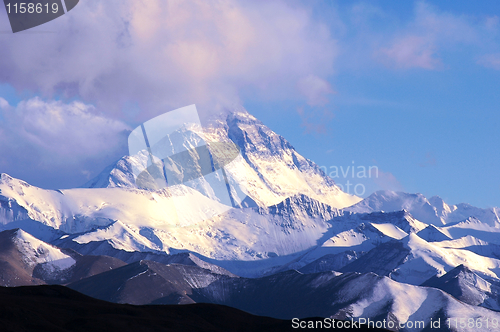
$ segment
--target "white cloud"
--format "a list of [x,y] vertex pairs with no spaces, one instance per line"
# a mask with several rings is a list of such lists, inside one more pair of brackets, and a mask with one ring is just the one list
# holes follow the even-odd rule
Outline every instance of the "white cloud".
[[9,105],[8,101],[1,97],[0,98],[0,109],[5,109],[9,108],[10,105]]
[[[130,128],[122,122],[110,119],[97,112],[94,106],[78,102],[64,103],[60,101],[45,101],[36,97],[21,102],[15,107],[2,111],[2,124],[0,132],[0,152],[1,158],[0,169],[15,176],[19,174],[29,174],[35,178],[38,172],[49,174],[60,178],[54,184],[60,183],[67,176],[72,176],[76,173],[84,174],[85,170],[97,164],[102,168],[116,158],[116,151],[124,150],[124,144]],[[75,180],[83,181],[83,177]],[[105,165],[101,164],[104,158]],[[23,177],[26,181],[30,179]]]
[[436,47],[433,42],[424,37],[416,36],[406,36],[394,41],[390,48],[384,48],[380,49],[378,55],[383,56],[384,57],[383,61],[391,67],[404,68],[410,68],[414,67],[426,69],[435,69],[441,66],[441,60],[437,58],[435,54],[436,50]]
[[39,149],[51,160],[64,159],[66,163],[68,156],[73,156],[74,161],[96,153],[96,151],[105,150],[118,144],[119,133],[129,129],[126,125],[118,121],[109,119],[97,113],[94,106],[78,102],[73,102],[68,104],[58,101],[52,101],[46,102],[37,97],[19,103],[13,113],[7,116],[10,126],[17,129],[12,134],[17,136],[20,140],[29,142]]
[[496,54],[489,54],[481,56],[478,60],[477,63],[485,67],[490,68],[497,70],[500,70],[500,53]]
[[385,172],[379,169],[371,171],[370,177],[374,180],[372,181],[378,186],[378,190],[404,191],[404,187],[398,180],[391,172]]
[[444,67],[440,54],[443,49],[449,49],[461,44],[476,44],[481,42],[487,34],[481,31],[485,26],[478,25],[469,17],[456,15],[444,12],[440,12],[435,8],[423,2],[417,2],[415,8],[415,18],[407,24],[405,28],[400,30],[383,46],[379,46],[374,52],[375,58],[389,67],[405,69],[412,68],[420,68],[430,70],[440,69]]
[[136,120],[141,121],[171,109],[193,103],[208,105],[231,105],[240,101],[242,90],[262,98],[296,98],[298,80],[311,75],[321,80],[333,73],[333,65],[338,50],[327,26],[313,19],[307,8],[283,1],[239,1],[107,0],[103,1],[82,1],[70,13],[39,28],[57,32],[40,34],[0,34],[0,81],[8,82],[21,90],[42,91],[47,97],[59,92],[71,96],[78,94],[85,100],[95,103],[101,109],[118,114],[126,102],[137,102],[143,111]]
[[307,98],[307,103],[311,106],[320,106],[324,105],[328,103],[328,95],[333,94],[334,91],[329,83],[323,79],[314,75],[309,75],[299,80],[298,85],[299,92]]
[[304,128],[304,133],[309,134],[313,133],[318,134],[326,134],[327,130],[327,124],[331,121],[334,116],[332,112],[326,109],[322,109],[318,108],[306,111],[303,107],[298,107],[297,112],[301,118],[301,122],[300,126]]

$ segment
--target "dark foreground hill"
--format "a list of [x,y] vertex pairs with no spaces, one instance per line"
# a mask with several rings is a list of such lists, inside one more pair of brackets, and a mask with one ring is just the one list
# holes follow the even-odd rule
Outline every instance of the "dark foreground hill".
[[[158,305],[138,306],[112,303],[91,298],[68,288],[56,285],[41,285],[43,286],[0,287],[0,323],[1,331],[46,331],[55,332],[78,331],[118,331],[123,332],[132,331],[136,332],[165,331],[211,331],[216,332],[221,331],[297,331],[289,321],[257,316],[226,306],[210,304],[168,305]],[[385,331],[378,329],[369,329],[363,328],[358,331]],[[344,329],[334,329],[339,332]],[[317,331],[322,329],[313,329]]]

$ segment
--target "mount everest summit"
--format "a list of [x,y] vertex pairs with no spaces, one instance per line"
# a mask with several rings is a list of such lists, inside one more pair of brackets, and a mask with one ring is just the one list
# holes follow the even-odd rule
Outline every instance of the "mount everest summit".
[[[156,190],[142,189],[136,185],[136,168],[145,167],[148,157],[144,155],[125,156],[80,188],[63,190],[43,190],[2,173],[0,179],[0,230],[16,230],[17,243],[31,243],[16,251],[34,268],[22,267],[25,285],[35,270],[48,271],[37,283],[72,283],[77,290],[99,298],[91,280],[106,280],[104,273],[134,277],[133,273],[141,274],[142,287],[147,287],[147,276],[156,273],[166,280],[175,274],[179,280],[193,280],[192,273],[201,278],[198,284],[187,283],[172,294],[187,292],[182,301],[207,302],[230,305],[257,314],[286,318],[278,311],[259,311],[264,300],[259,297],[273,289],[273,282],[292,280],[297,283],[297,299],[313,301],[304,294],[315,288],[333,307],[317,306],[319,310],[302,315],[357,317],[391,317],[400,323],[412,318],[452,317],[457,314],[500,319],[498,296],[500,280],[500,208],[480,209],[466,204],[448,205],[438,197],[427,198],[421,195],[387,191],[376,192],[364,199],[346,194],[311,161],[301,156],[284,138],[273,132],[247,112],[240,110],[206,127],[184,126],[180,132],[187,145],[194,145],[197,140],[235,144],[241,155],[224,167],[230,194],[241,197],[237,206],[228,208],[227,203],[212,195],[210,183],[202,183],[197,187],[180,185]],[[47,276],[67,270],[89,255],[105,255],[116,260],[109,262],[111,271],[100,270],[77,279]],[[109,294],[108,300],[136,303],[133,294]],[[246,287],[253,302],[245,304],[234,295]],[[145,303],[174,303],[152,294]],[[285,300],[284,290],[275,294],[276,303]],[[460,289],[471,296],[459,296]]]

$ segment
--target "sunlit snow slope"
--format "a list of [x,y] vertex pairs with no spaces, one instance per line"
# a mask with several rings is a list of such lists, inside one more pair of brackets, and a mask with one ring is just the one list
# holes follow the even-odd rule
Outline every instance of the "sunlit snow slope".
[[[273,132],[254,117],[244,110],[240,110],[229,115],[225,121],[219,120],[204,128],[189,126],[183,136],[188,146],[191,140],[201,139],[207,142],[233,142],[238,146],[242,156],[225,167],[231,187],[240,187],[242,191],[246,193],[260,206],[268,206],[276,204],[291,196],[302,194],[334,207],[341,208],[349,206],[359,202],[360,198],[344,193],[335,185],[334,181],[323,173],[316,164],[298,154],[290,143],[281,136]],[[98,176],[83,186],[90,188],[104,188],[117,187],[136,188],[133,168],[145,164],[147,158],[125,156],[115,164],[107,168]]]

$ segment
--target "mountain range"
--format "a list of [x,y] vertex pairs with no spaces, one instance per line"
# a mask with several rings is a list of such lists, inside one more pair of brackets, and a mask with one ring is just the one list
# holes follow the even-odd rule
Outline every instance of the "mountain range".
[[146,166],[147,158],[140,155],[123,157],[80,188],[60,190],[44,190],[4,174],[0,176],[0,260],[0,275],[5,286],[60,284],[99,299],[113,302],[139,304],[177,304],[206,302],[231,306],[254,314],[286,319],[297,317],[364,317],[401,323],[411,320],[431,320],[461,317],[498,321],[500,274],[500,208],[480,209],[467,204],[449,205],[437,196],[428,199],[422,195],[388,191],[376,192],[364,199],[346,194],[313,162],[303,157],[284,139],[244,110],[239,110],[202,128],[186,124],[179,133],[187,146],[193,140],[236,144],[241,154],[225,168],[229,192],[237,198],[238,206],[229,208],[212,193],[209,182],[197,186],[181,185],[154,190],[142,189],[136,185],[135,169]]

